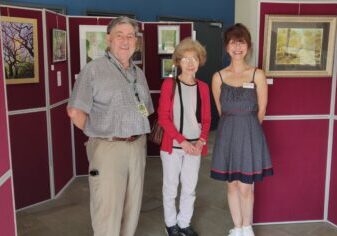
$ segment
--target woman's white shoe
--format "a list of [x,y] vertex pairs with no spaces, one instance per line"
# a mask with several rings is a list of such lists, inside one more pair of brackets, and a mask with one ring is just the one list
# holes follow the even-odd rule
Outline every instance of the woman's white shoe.
[[242,229],[243,228],[234,228],[230,230],[228,236],[243,236]]
[[242,227],[242,235],[245,236],[255,236],[254,232],[253,231],[252,226],[246,226]]

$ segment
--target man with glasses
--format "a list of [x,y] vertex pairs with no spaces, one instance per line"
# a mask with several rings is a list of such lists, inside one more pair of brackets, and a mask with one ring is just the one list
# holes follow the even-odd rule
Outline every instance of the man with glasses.
[[107,43],[108,47],[105,56],[97,59],[89,63],[82,69],[76,82],[68,106],[68,114],[75,126],[82,130],[89,138],[86,146],[89,166],[90,207],[93,230],[95,236],[133,236],[136,230],[141,206],[146,153],[146,133],[150,133],[150,127],[148,117],[154,110],[148,87],[144,73],[130,59],[135,51],[137,38],[138,26],[137,22],[126,17],[118,17],[110,22],[107,28]]

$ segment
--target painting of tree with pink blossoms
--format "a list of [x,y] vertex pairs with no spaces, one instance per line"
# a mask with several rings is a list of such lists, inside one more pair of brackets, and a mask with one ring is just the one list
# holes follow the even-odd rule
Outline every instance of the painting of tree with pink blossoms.
[[8,84],[16,84],[37,83],[39,82],[38,63],[37,21],[36,19],[13,17],[1,17],[1,25],[3,44],[3,48],[4,66],[6,82]]

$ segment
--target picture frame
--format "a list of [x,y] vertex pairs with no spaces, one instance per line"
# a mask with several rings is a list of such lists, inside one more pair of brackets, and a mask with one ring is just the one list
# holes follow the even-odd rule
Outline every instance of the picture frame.
[[264,36],[263,63],[263,68],[267,76],[272,77],[328,77],[332,76],[333,64],[333,58],[336,36],[336,16],[318,16],[266,15]]
[[132,57],[133,62],[137,65],[139,65],[144,64],[145,54],[145,50],[144,37],[143,33],[139,32],[137,34],[137,40],[136,49]]
[[3,52],[4,68],[6,84],[18,84],[39,83],[39,63],[38,36],[37,19],[16,17],[11,17],[1,16],[1,29],[3,45]]
[[161,78],[163,79],[168,78],[172,78],[174,77],[176,72],[175,70],[175,66],[174,66],[172,58],[161,58]]
[[107,26],[101,25],[80,25],[79,28],[80,51],[80,65],[81,69],[90,61],[100,57],[104,56],[107,46],[106,44]]
[[67,37],[67,32],[64,30],[53,28],[52,31],[52,62],[54,63],[64,61],[68,60],[67,59],[67,40],[66,35]]
[[171,54],[173,53],[176,46],[180,41],[180,26],[178,25],[159,25],[158,28],[158,54]]

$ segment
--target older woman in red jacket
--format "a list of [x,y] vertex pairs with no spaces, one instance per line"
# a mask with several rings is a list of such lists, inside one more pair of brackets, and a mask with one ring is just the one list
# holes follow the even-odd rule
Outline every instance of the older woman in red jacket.
[[[207,155],[207,142],[211,119],[209,89],[207,84],[195,78],[195,74],[200,66],[204,64],[206,60],[206,52],[204,47],[197,41],[188,38],[181,41],[175,49],[173,56],[173,62],[179,68],[181,72],[176,79],[168,78],[164,80],[161,90],[158,112],[158,121],[164,130],[160,153],[163,167],[163,195],[164,215],[166,227],[166,231],[169,236],[177,236],[181,235],[190,236],[194,236],[198,235],[193,229],[190,224],[193,213],[195,197],[195,190],[197,183],[200,164],[200,155]],[[179,208],[179,212],[177,213],[175,202],[180,177],[181,192]]]

